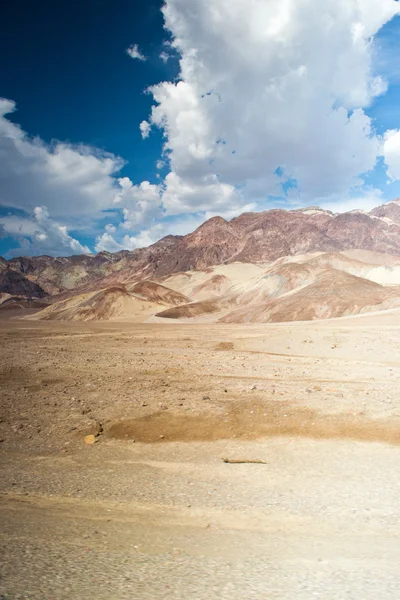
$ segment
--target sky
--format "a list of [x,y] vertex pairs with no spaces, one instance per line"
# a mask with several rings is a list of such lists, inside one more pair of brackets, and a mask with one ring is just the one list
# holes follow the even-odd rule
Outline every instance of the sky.
[[242,213],[277,208],[293,209],[316,204],[337,213],[355,209],[368,210],[400,196],[400,3],[393,0],[140,0],[16,0],[3,6],[0,27],[0,256],[41,255],[57,256],[141,248],[169,234],[184,235],[212,216],[219,215],[229,220]]

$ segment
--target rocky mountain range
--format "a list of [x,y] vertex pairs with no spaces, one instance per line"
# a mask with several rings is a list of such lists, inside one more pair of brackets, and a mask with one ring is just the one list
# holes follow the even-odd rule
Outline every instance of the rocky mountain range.
[[366,250],[400,256],[400,200],[395,200],[372,210],[368,213],[358,210],[340,214],[314,207],[296,210],[285,210],[275,209],[259,213],[245,213],[228,222],[220,217],[211,218],[192,233],[185,236],[168,236],[147,248],[115,253],[101,252],[95,255],[83,255],[60,258],[45,256],[14,258],[10,260],[0,259],[0,284],[6,287],[0,291],[10,294],[42,298],[47,294],[58,295],[97,290],[108,286],[128,282],[164,278],[171,274],[193,270],[204,270],[211,266],[234,263],[254,263],[273,261],[283,257],[315,252],[337,252],[354,249]]

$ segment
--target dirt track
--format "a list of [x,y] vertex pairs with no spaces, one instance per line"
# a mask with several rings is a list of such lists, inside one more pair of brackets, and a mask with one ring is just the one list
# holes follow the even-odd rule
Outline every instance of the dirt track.
[[[391,599],[400,597],[399,483],[400,451],[400,402],[397,395],[400,377],[400,315],[396,313],[327,322],[261,326],[41,323],[6,321],[1,322],[1,397],[0,448],[2,463],[0,510],[2,558],[0,592],[7,600],[18,598],[78,600],[93,596],[101,600],[177,598],[182,600],[263,598],[296,599]],[[268,464],[225,464],[221,458],[262,460]],[[93,447],[84,444],[84,435],[99,432],[99,422],[103,431]]]

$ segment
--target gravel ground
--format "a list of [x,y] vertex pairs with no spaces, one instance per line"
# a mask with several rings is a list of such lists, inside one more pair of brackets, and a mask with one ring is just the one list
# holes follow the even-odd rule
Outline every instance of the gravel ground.
[[[1,322],[0,511],[0,600],[83,600],[92,595],[101,600],[207,599],[368,600],[400,598],[400,519],[398,474],[400,466],[400,406],[397,393],[400,376],[400,319],[396,314],[323,323],[261,326],[208,326],[103,324],[44,324],[10,321]],[[261,460],[266,464],[225,464],[222,459]],[[90,433],[97,435],[95,445],[86,445],[83,438]]]

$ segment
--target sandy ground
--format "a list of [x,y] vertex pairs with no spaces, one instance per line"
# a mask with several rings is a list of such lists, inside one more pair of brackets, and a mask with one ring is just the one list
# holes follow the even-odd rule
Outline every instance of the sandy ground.
[[[0,600],[82,600],[93,596],[99,600],[149,600],[169,598],[183,600],[245,599],[320,600],[392,600],[400,597],[400,399],[400,312],[322,322],[264,325],[65,323],[4,320],[0,322],[1,464],[0,493]],[[221,460],[262,460],[265,464],[228,464]],[[84,444],[86,434],[98,434],[96,445]]]

